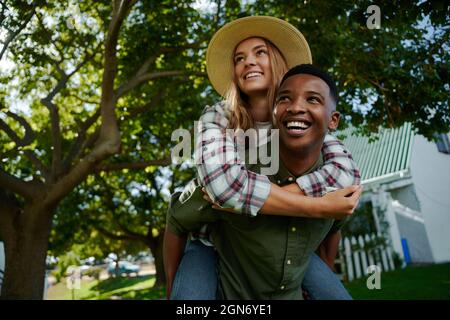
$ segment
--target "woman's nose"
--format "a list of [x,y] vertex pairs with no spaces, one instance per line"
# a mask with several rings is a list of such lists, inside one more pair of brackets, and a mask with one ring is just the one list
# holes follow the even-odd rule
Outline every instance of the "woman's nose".
[[256,57],[252,56],[254,55],[250,55],[246,57],[245,62],[246,65],[255,65],[256,63]]

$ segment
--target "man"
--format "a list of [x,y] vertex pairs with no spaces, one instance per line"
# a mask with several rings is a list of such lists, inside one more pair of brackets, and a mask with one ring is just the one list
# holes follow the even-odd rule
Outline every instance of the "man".
[[[193,184],[191,189],[174,198],[168,214],[167,225],[168,230],[178,235],[183,235],[190,231],[196,231],[205,223],[209,223],[209,234],[219,257],[219,299],[302,299],[300,286],[312,254],[327,235],[337,231],[343,222],[330,219],[269,216],[246,217],[217,212],[203,199],[203,195],[199,186]],[[290,69],[283,78],[276,99],[274,113],[274,122],[280,133],[280,170],[272,179],[282,185],[288,184],[300,176],[316,170],[320,167],[322,162],[321,151],[325,135],[329,129],[336,129],[339,121],[339,114],[336,110],[337,92],[336,87],[328,75],[312,65],[301,65]],[[349,206],[356,207],[361,191],[359,186],[348,199]]]

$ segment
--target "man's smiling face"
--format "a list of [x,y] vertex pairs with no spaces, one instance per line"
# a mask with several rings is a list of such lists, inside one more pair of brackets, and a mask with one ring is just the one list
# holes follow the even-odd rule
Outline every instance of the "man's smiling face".
[[289,150],[296,153],[301,152],[308,152],[312,148],[316,148],[322,145],[325,135],[329,129],[336,129],[339,122],[339,113],[335,111],[335,103],[330,94],[330,89],[326,82],[320,78],[309,74],[298,74],[288,77],[282,84],[277,93],[274,112],[274,121],[275,125],[280,131],[280,143]]

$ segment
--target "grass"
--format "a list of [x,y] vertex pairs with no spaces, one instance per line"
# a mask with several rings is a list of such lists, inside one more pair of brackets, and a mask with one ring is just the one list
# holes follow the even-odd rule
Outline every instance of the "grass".
[[[362,278],[351,282],[345,285],[352,296],[355,300],[403,300],[426,299],[450,299],[450,263],[416,267],[410,267],[389,272],[381,273],[381,289],[377,289],[369,290],[366,285],[367,277]],[[154,275],[129,278],[124,277],[112,278],[100,281],[94,280],[82,280],[80,289],[73,291],[75,300],[80,300],[132,299],[145,300],[165,298],[165,288],[152,288],[155,280]],[[72,300],[72,291],[67,288],[65,282],[49,287],[47,298],[51,300]]]
[[351,282],[345,285],[348,290],[354,299],[359,300],[410,300],[421,299],[425,300],[430,299],[450,299],[450,263],[423,266],[413,266],[389,272],[381,273],[381,289],[375,289],[369,290],[366,283],[368,276]]
[[73,299],[78,300],[96,300],[119,299],[160,299],[165,297],[165,288],[152,288],[156,278],[153,276],[127,277],[123,277],[111,278],[99,281],[95,280],[86,280],[84,278],[81,282],[80,289],[72,290],[68,289],[65,282],[59,283],[49,288],[47,296],[47,299],[52,300],[69,300]]

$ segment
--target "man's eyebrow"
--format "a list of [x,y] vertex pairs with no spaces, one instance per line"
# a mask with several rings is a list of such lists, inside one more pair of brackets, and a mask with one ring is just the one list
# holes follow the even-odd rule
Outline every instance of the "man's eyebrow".
[[285,89],[280,91],[277,93],[277,97],[278,96],[282,94],[286,94],[291,93],[291,90],[287,89]]
[[[260,44],[262,45],[258,45],[252,48],[251,50],[253,51],[257,50],[261,48],[266,48],[268,47],[264,44]],[[239,51],[241,52],[236,52],[234,55],[235,58],[237,56],[243,54],[243,52]]]
[[321,99],[325,101],[325,99],[321,93],[314,91],[307,91],[308,94],[312,94],[319,95]]

